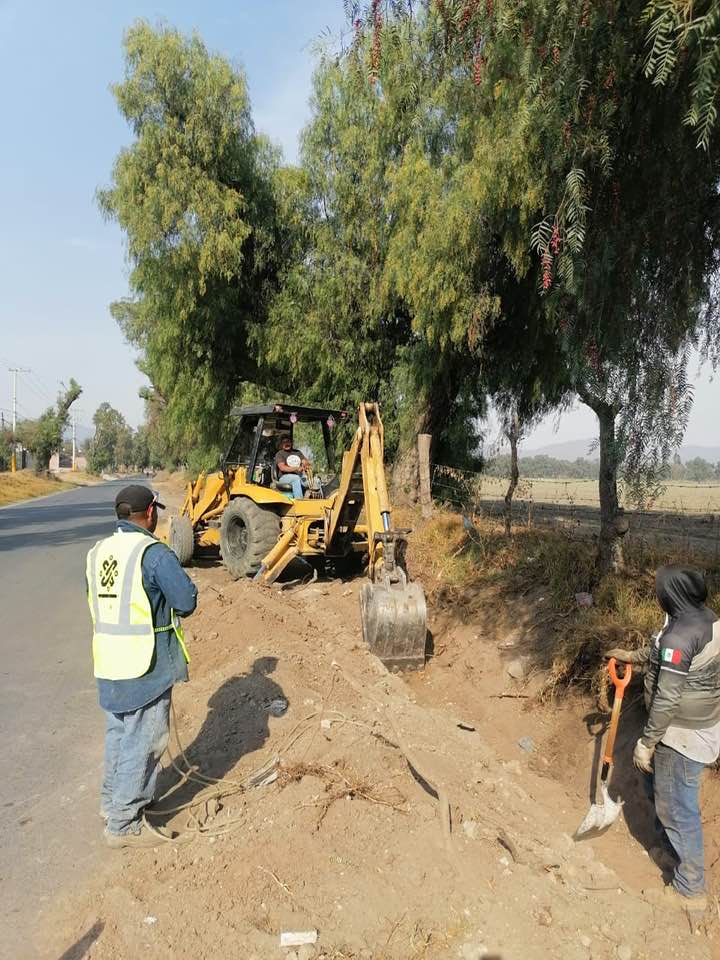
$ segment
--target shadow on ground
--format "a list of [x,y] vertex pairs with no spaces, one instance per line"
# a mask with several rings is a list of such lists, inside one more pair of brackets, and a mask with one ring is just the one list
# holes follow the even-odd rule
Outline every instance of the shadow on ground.
[[105,924],[101,921],[97,921],[79,940],[65,951],[57,960],[80,960],[87,955],[90,949],[100,936],[104,928]]
[[[282,687],[269,676],[275,671],[278,662],[276,657],[262,657],[255,661],[250,672],[229,678],[209,699],[206,719],[194,740],[185,749],[186,758],[205,776],[218,779],[228,776],[241,758],[262,748],[269,736],[269,707],[273,700],[286,699]],[[152,824],[161,826],[173,816],[164,817],[159,814],[163,808],[176,807],[189,802],[204,788],[203,784],[191,781],[180,788],[164,802],[158,802],[158,815],[153,816]],[[156,795],[161,796],[179,782],[179,776],[172,767],[167,767],[160,774]],[[171,749],[174,755],[176,746],[171,736]]]

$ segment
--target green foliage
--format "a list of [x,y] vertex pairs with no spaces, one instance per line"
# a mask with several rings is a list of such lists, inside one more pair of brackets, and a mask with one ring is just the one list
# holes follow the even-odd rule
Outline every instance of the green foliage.
[[187,38],[171,28],[154,29],[140,21],[125,36],[126,76],[113,90],[120,110],[136,139],[116,158],[111,187],[98,193],[102,211],[120,224],[126,235],[132,299],[113,304],[113,314],[130,342],[142,350],[141,366],[163,399],[164,434],[176,450],[215,442],[241,380],[257,377],[257,354],[249,347],[254,330],[262,324],[274,275],[274,201],[270,183],[277,158],[266,142],[254,133],[244,75],[221,57],[210,55],[198,36]]
[[107,471],[112,470],[121,465],[128,465],[128,461],[123,459],[126,455],[130,456],[132,449],[132,434],[122,414],[105,401],[98,408],[93,417],[95,433],[87,448],[88,466],[91,471],[98,474]]
[[717,100],[720,89],[720,2],[716,0],[649,0],[645,10],[645,19],[649,24],[648,43],[650,47],[645,66],[646,72],[656,86],[667,85],[683,61],[693,65],[692,79],[689,85],[691,103],[683,121],[697,132],[697,147],[708,150],[717,119]]
[[59,395],[55,406],[47,408],[36,421],[24,421],[18,425],[18,438],[34,457],[35,469],[38,474],[48,472],[51,456],[61,449],[63,433],[68,425],[70,407],[82,393],[82,389],[72,377],[68,387]]
[[0,471],[4,471],[10,469],[12,454],[12,434],[10,430],[4,430],[0,432]]
[[[521,477],[537,479],[584,479],[597,480],[599,473],[599,462],[581,458],[571,461],[560,460],[547,455],[536,455],[519,458],[519,468]],[[503,478],[508,477],[510,472],[510,454],[502,454],[492,459],[484,466],[483,471],[489,476]]]
[[685,465],[685,479],[694,482],[709,482],[716,479],[716,471],[715,466],[699,456],[689,460]]
[[[531,413],[574,392],[594,408],[612,409],[618,432],[611,458],[640,487],[651,485],[683,432],[692,396],[685,372],[687,351],[702,330],[718,328],[711,287],[718,270],[718,161],[697,150],[682,123],[688,66],[680,66],[663,89],[653,89],[643,74],[646,31],[643,0],[631,0],[616,19],[602,4],[555,3],[550,0],[497,0],[492,4],[446,1],[384,8],[391,23],[399,15],[427,53],[417,60],[434,76],[432,108],[446,139],[440,152],[419,141],[405,151],[392,180],[398,221],[397,283],[420,330],[440,349],[451,341],[476,360],[488,391],[521,395],[521,405]],[[390,96],[383,65],[379,74],[383,95]]]

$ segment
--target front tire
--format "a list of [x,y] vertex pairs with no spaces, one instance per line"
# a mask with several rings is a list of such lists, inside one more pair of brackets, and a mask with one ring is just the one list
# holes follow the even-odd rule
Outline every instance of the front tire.
[[220,530],[221,553],[225,567],[234,579],[255,575],[260,568],[262,560],[277,542],[280,532],[280,520],[277,514],[268,509],[263,509],[248,498],[240,497],[230,502],[223,513]]
[[194,533],[190,518],[185,515],[170,517],[168,544],[177,557],[182,566],[186,566],[191,562],[194,552]]

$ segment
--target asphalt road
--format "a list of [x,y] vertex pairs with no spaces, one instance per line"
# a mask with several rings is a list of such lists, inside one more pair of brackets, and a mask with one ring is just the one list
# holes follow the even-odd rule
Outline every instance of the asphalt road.
[[107,483],[0,509],[0,734],[2,738],[0,800],[0,957],[14,960],[35,957],[30,940],[42,914],[57,893],[81,884],[104,851],[101,821],[98,814],[103,728],[92,671],[90,619],[84,592],[85,557],[91,544],[114,530],[113,500],[119,484]]

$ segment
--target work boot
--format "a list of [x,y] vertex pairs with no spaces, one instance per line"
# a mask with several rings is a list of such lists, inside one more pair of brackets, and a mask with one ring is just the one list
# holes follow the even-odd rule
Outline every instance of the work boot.
[[692,914],[699,914],[705,912],[708,904],[707,897],[703,894],[687,897],[678,892],[671,883],[662,890],[643,890],[643,897],[648,901],[664,908],[672,908],[686,911]]
[[104,834],[107,846],[113,849],[131,848],[145,848],[156,847],[164,841],[172,838],[163,834],[159,836],[145,827],[137,833],[130,832],[122,834],[116,834],[109,832],[106,827]]

